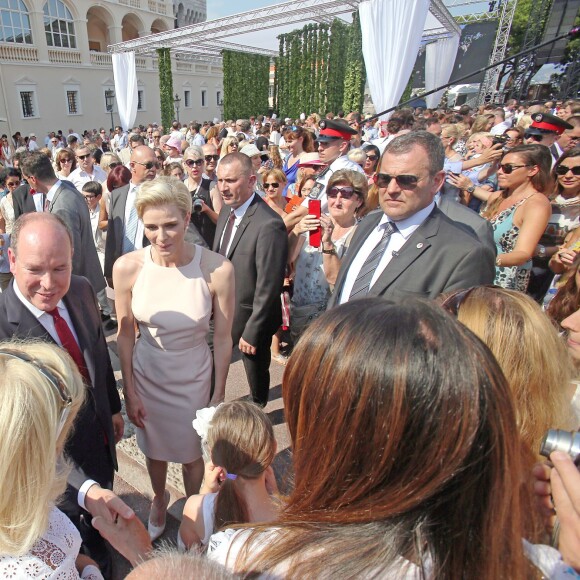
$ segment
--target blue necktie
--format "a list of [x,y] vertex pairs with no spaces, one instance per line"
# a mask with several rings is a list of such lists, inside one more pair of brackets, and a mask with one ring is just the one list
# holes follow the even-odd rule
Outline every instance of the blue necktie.
[[[135,240],[137,232],[138,220],[137,211],[133,202],[125,227],[122,249],[122,253],[125,254],[135,250]],[[138,191],[138,187],[135,187],[135,195]]]

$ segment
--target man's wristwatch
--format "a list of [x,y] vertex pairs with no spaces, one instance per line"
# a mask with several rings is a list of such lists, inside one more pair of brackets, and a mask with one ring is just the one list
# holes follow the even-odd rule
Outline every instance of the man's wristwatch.
[[474,193],[475,187],[476,186],[472,185],[468,187],[467,187],[465,191],[469,194],[472,195]]

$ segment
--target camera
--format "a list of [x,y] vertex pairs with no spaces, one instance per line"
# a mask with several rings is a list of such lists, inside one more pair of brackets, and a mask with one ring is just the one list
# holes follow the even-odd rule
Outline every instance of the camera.
[[556,429],[549,429],[543,439],[540,448],[540,454],[547,457],[554,451],[561,451],[568,454],[576,465],[580,467],[580,432],[572,431],[572,432]]
[[492,139],[492,145],[500,144],[505,145],[506,141],[507,143],[508,136],[504,134],[500,134],[502,135],[495,135]]
[[193,204],[192,209],[194,213],[201,213],[203,209],[204,201],[201,197],[194,197],[193,200]]

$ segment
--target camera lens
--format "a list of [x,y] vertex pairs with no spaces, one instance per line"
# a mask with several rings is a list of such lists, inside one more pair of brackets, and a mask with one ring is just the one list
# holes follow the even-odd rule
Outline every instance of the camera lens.
[[202,211],[203,207],[203,201],[200,199],[195,199],[193,202],[193,210],[195,213],[199,213]]
[[549,429],[541,443],[540,454],[547,457],[554,451],[558,450],[568,454],[577,465],[580,461],[580,432],[571,432],[563,430]]

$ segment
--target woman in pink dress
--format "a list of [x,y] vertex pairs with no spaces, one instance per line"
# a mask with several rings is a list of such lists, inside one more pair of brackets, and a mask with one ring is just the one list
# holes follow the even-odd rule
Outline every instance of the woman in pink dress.
[[[141,185],[135,204],[137,215],[143,222],[145,235],[152,245],[124,255],[115,264],[113,273],[119,329],[117,340],[128,417],[137,429],[137,443],[145,455],[154,495],[149,521],[149,533],[153,540],[163,534],[169,495],[165,488],[168,462],[182,463],[184,484],[187,496],[199,492],[204,470],[199,438],[193,433],[192,422],[198,409],[219,404],[223,400],[232,347],[231,331],[234,312],[234,286],[233,265],[223,257],[206,249],[185,242],[185,234],[190,220],[192,204],[191,196],[184,184],[172,178],[159,177]],[[206,339],[212,315],[214,324],[214,353],[213,360]],[[215,368],[215,387],[210,399],[212,368]],[[135,322],[139,326],[140,335],[135,342]]]

